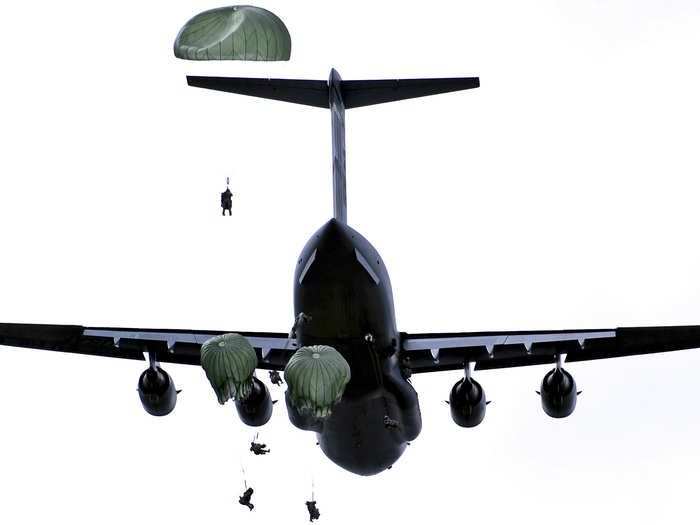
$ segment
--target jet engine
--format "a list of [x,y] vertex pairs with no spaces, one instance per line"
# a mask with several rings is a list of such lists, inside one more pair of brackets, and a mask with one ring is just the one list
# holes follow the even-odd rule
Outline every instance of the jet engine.
[[177,398],[177,392],[173,381],[169,374],[156,365],[155,365],[145,370],[141,375],[138,382],[138,390],[141,402],[145,410],[150,414],[156,416],[163,416],[168,414],[174,409]]
[[239,417],[246,425],[253,426],[261,426],[268,422],[271,416],[273,403],[267,386],[253,375],[253,388],[251,394],[243,400],[235,402]]
[[485,416],[486,404],[484,391],[480,384],[467,375],[465,378],[457,382],[453,387],[450,393],[449,403],[452,417],[455,423],[462,427],[474,427],[481,423]]
[[541,386],[540,395],[543,409],[546,414],[554,418],[561,418],[569,416],[575,409],[578,393],[576,389],[576,383],[572,375],[565,370],[559,365],[550,371],[544,376]]

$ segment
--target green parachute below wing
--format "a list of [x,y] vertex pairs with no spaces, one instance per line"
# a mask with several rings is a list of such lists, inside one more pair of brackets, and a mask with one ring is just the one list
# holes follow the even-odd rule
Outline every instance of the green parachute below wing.
[[291,42],[289,33],[285,25],[276,15],[262,8],[250,6],[232,6],[209,10],[195,16],[184,25],[177,36],[174,45],[174,53],[176,57],[191,60],[234,60],[273,61],[290,60]]
[[257,365],[257,357],[254,349],[244,337],[239,334],[231,333],[213,337],[209,339],[202,345],[200,361],[213,388],[216,393],[219,403],[223,404],[230,399],[241,400],[246,398],[253,390],[253,374]]
[[350,378],[350,368],[347,362],[339,352],[332,347],[320,345],[299,348],[287,364],[284,371],[284,378],[288,385],[288,391],[292,404],[300,411],[310,410],[316,418],[324,418],[330,415],[332,406],[340,399]]

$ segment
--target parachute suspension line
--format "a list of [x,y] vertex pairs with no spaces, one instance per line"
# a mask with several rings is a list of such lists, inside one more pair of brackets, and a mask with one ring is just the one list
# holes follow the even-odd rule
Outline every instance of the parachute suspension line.
[[[234,433],[235,436],[235,440],[233,444],[238,453],[238,459],[240,466],[243,478],[244,490],[248,490],[247,477],[245,466],[245,462],[247,458],[247,449],[249,445],[247,442],[246,433],[238,431]],[[236,424],[234,419],[234,424]],[[239,424],[241,422],[236,422]]]
[[310,480],[311,484],[312,499],[313,501],[314,483],[314,453],[316,448],[318,448],[318,437],[314,440],[315,444],[311,447],[303,447],[303,454],[299,454],[298,458],[302,463],[302,467],[301,471],[305,472],[304,476],[308,476],[305,481],[301,482],[300,486],[304,487]]
[[318,446],[314,446],[307,449],[307,459],[306,463],[308,467],[311,484],[311,501],[315,501],[315,482],[317,466],[318,455],[317,450]]

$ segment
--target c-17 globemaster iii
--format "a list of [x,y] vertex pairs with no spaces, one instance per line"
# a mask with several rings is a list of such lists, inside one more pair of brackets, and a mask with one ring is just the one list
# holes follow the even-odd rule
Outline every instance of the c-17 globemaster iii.
[[[463,427],[474,427],[483,421],[487,403],[484,390],[472,376],[473,371],[553,363],[553,367],[543,378],[539,392],[544,412],[559,419],[573,413],[578,393],[573,376],[563,368],[562,363],[694,348],[700,347],[700,326],[690,326],[454,333],[408,333],[397,331],[389,273],[377,251],[363,236],[347,224],[344,109],[480,87],[478,78],[460,78],[344,81],[334,69],[327,81],[188,76],[189,85],[330,109],[333,156],[333,217],[310,237],[296,263],[294,278],[294,317],[297,321],[291,333],[253,332],[238,331],[255,348],[258,369],[282,371],[298,348],[324,344],[337,350],[350,366],[350,381],[329,416],[321,419],[299,409],[286,397],[289,418],[296,427],[315,432],[322,451],[337,465],[359,475],[371,475],[389,469],[421,431],[421,417],[417,394],[408,380],[410,374],[463,369],[465,374],[450,390],[449,403],[453,421]],[[114,328],[34,324],[0,324],[0,345],[6,345],[141,360],[147,355],[151,365],[139,378],[139,392],[144,408],[153,415],[167,415],[175,406],[177,392],[172,379],[158,363],[200,364],[200,348],[206,340],[233,330],[213,331],[170,329]],[[273,405],[267,387],[256,379],[253,395],[236,405],[240,416],[246,424],[258,426],[269,420]]]

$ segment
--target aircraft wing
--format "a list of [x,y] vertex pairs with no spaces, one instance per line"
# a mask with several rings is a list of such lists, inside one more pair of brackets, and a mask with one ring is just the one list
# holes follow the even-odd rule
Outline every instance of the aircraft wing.
[[553,363],[557,355],[566,355],[566,362],[581,361],[689,349],[700,348],[700,326],[668,326],[664,327],[647,327],[543,331],[453,333],[401,334],[401,353],[404,364],[414,373],[462,369],[466,363],[474,362],[476,370],[502,368]]
[[[72,325],[16,324],[0,323],[0,345],[49,350],[81,354],[139,360],[146,360],[145,353],[152,353],[158,362],[200,365],[200,347],[210,337],[233,331],[213,331],[88,327]],[[236,332],[245,337],[254,348],[258,357],[258,368],[282,371],[297,347],[297,342],[283,333],[251,332]]]

